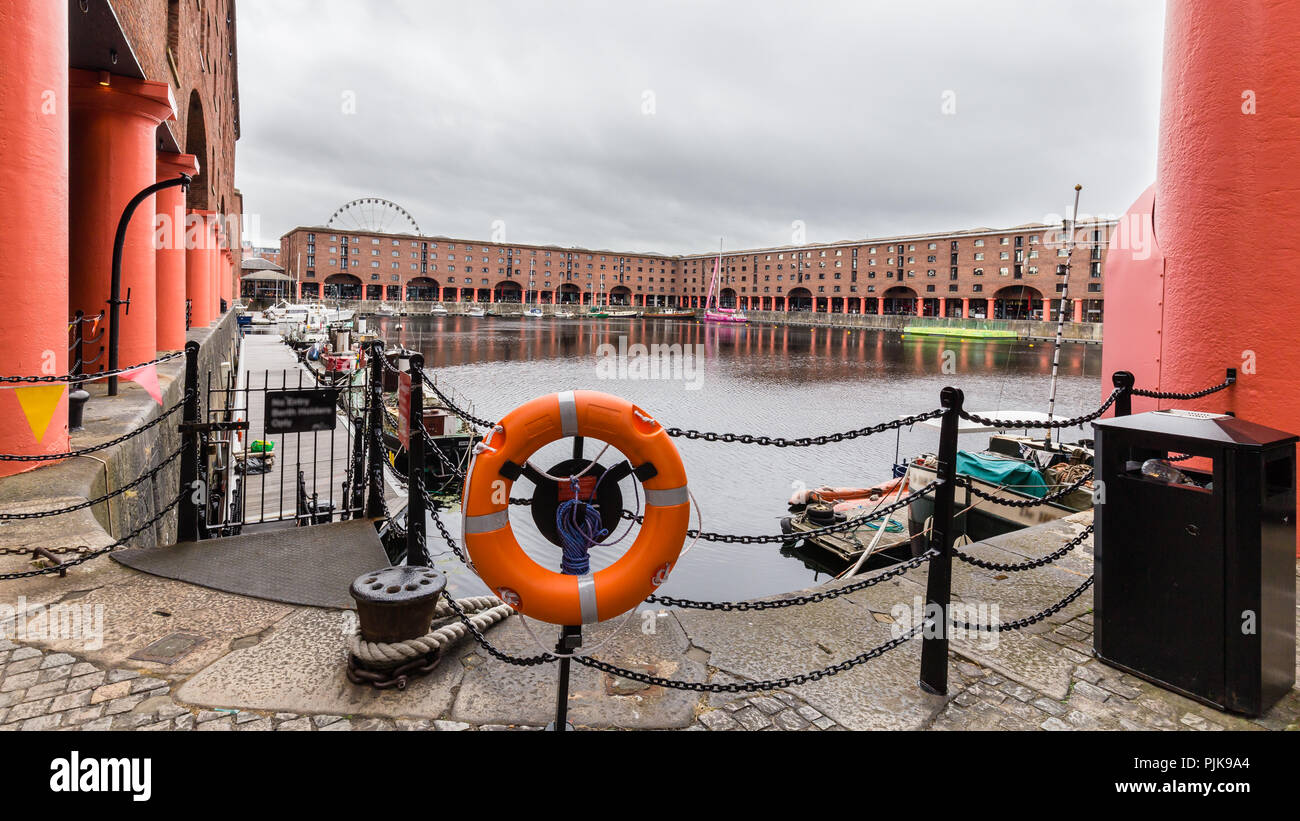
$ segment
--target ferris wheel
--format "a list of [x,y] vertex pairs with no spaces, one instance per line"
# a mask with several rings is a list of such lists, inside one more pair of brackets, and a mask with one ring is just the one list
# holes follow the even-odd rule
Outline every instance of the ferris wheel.
[[336,210],[327,222],[327,227],[348,231],[375,233],[405,233],[418,235],[420,231],[419,226],[405,209],[390,200],[379,198],[367,197],[350,201]]

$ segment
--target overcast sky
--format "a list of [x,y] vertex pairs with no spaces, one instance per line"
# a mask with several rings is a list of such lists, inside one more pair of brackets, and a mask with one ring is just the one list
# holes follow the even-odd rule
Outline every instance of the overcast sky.
[[793,223],[803,221],[808,243],[1021,223],[1065,212],[1076,181],[1084,185],[1081,213],[1121,213],[1154,178],[1164,3],[1157,0],[828,2],[491,2],[256,0],[238,5],[241,138],[237,145],[236,184],[257,230],[250,241],[273,246],[293,226],[324,224],[336,207],[361,196],[385,197],[408,209],[424,233],[490,240],[495,220],[503,221],[506,241],[677,253],[743,248],[790,243]]

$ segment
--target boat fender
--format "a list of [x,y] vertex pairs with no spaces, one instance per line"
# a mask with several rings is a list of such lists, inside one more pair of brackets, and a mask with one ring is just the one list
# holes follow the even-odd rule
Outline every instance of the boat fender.
[[[577,625],[607,620],[634,608],[665,581],[675,565],[686,538],[690,501],[685,471],[678,452],[661,424],[627,400],[600,392],[578,390],[547,395],[532,400],[510,412],[479,441],[465,479],[462,509],[462,531],[472,567],[493,593],[520,613],[554,624]],[[602,570],[578,575],[563,574],[543,567],[526,554],[513,534],[508,513],[511,486],[535,451],[559,439],[578,436],[602,440],[623,453],[645,490],[645,517],[636,539],[621,558]]]

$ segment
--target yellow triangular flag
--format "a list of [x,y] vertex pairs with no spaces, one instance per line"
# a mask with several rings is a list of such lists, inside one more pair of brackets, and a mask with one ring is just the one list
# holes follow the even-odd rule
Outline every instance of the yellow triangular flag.
[[18,388],[14,391],[31,429],[37,441],[41,441],[63,394],[65,385],[61,383]]

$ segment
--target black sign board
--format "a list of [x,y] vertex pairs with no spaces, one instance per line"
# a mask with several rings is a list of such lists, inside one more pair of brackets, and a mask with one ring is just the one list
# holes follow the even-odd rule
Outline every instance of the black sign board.
[[338,396],[338,388],[318,388],[312,389],[268,391],[266,397],[264,421],[266,434],[276,434],[334,430],[337,423],[336,403]]

